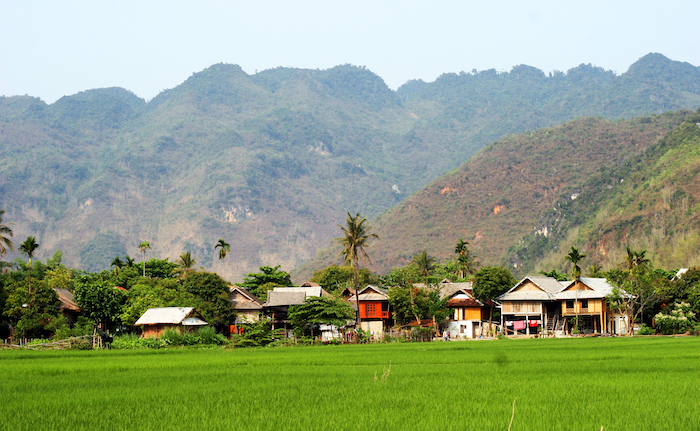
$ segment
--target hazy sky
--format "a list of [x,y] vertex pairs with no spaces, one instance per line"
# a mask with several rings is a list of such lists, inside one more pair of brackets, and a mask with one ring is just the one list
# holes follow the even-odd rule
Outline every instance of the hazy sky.
[[148,1],[0,0],[0,95],[32,95],[51,103],[61,97],[88,89],[115,86],[125,87],[146,100],[185,81],[190,75],[218,62],[238,64],[249,74],[278,66],[325,69],[344,63],[365,66],[380,76],[393,90],[412,78],[432,81],[442,73],[491,69],[508,72],[514,65],[527,64],[548,72],[555,70],[565,71],[585,62],[621,73],[646,53],[658,52],[672,59],[700,66],[700,0],[576,1],[413,1],[409,0],[297,1],[250,0],[246,1]]

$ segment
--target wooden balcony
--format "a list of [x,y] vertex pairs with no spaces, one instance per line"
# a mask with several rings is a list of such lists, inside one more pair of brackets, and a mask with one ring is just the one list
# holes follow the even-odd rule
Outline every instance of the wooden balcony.
[[366,310],[362,309],[360,315],[361,319],[374,319],[372,318],[381,319],[387,319],[391,316],[389,311],[375,310]]

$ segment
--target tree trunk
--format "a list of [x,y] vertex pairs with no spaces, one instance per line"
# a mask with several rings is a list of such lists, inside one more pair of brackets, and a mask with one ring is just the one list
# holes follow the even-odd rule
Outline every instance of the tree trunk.
[[361,329],[360,303],[359,302],[359,277],[358,260],[356,256],[353,260],[354,274],[354,281],[356,300],[357,309],[356,318],[356,329]]

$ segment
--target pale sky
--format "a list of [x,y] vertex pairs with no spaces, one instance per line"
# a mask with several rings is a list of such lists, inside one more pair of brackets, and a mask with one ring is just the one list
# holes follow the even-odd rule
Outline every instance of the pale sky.
[[163,90],[177,86],[194,73],[220,62],[240,65],[248,74],[280,66],[325,69],[348,63],[369,68],[394,89],[411,79],[434,80],[443,73],[492,69],[508,72],[514,65],[525,64],[547,71],[565,71],[584,62],[623,74],[638,58],[655,51],[675,60],[700,66],[700,0],[578,1],[462,1],[360,0],[346,1],[202,0],[196,1],[0,0],[0,95],[32,95],[51,103],[63,96],[94,88],[121,86],[148,100]]

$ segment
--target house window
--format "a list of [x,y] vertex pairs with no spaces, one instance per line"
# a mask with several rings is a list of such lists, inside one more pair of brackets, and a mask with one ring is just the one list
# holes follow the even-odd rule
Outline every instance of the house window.
[[368,317],[373,317],[375,314],[375,304],[373,303],[367,303],[369,304],[365,304],[365,310]]
[[589,303],[588,305],[588,300],[581,300],[581,308],[584,309],[588,309]]
[[574,301],[572,300],[567,300],[566,303],[566,308],[569,309],[573,309],[574,307]]

